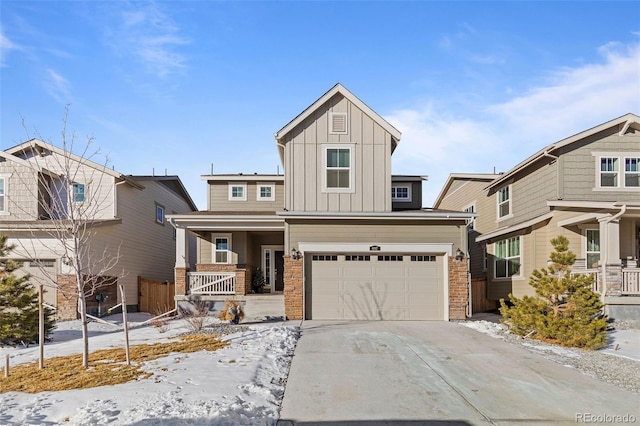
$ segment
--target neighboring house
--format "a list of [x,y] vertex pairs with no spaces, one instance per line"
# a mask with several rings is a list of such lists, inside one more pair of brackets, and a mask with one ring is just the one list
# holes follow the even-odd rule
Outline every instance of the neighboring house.
[[[337,84],[275,134],[276,144],[283,165],[284,175],[265,175],[247,174],[202,176],[208,186],[208,211],[168,216],[177,231],[176,286],[180,298],[201,299],[223,294],[249,295],[256,268],[262,268],[270,291],[284,293],[285,315],[291,319],[335,319],[444,320],[465,318],[467,311],[468,278],[466,261],[455,253],[467,245],[466,223],[473,215],[467,213],[422,209],[422,176],[391,176],[391,156],[400,142],[401,133],[341,85]],[[198,236],[197,264],[189,264],[186,239],[191,232]]]
[[[9,235],[9,242],[16,245],[12,257],[23,262],[23,271],[32,274],[31,283],[45,285],[45,303],[57,307],[57,319],[76,319],[76,299],[70,298],[71,290],[65,295],[55,289],[56,284],[65,289],[69,284],[69,268],[64,264],[62,243],[51,235],[55,228],[50,209],[42,206],[65,206],[69,203],[94,203],[98,207],[88,224],[95,233],[90,243],[92,251],[97,254],[120,252],[117,266],[110,271],[125,286],[128,310],[136,310],[138,302],[138,276],[160,281],[172,281],[175,255],[175,229],[166,222],[165,216],[170,213],[198,210],[177,176],[128,176],[73,154],[67,154],[59,148],[36,139],[32,140],[0,152],[0,233]],[[47,180],[52,187],[67,188],[59,183],[66,179],[58,161],[66,155],[75,171],[72,195],[63,190],[54,194],[63,202],[56,202],[43,187],[42,182]],[[114,285],[99,291],[108,297],[101,307],[115,306],[121,300]],[[68,216],[62,207],[53,213],[60,219]],[[96,300],[89,300],[89,314],[97,309]]]
[[573,271],[597,273],[596,290],[602,294],[608,315],[618,318],[640,319],[640,270],[637,265],[640,251],[640,116],[628,114],[547,146],[505,173],[496,176],[452,174],[437,199],[434,207],[461,210],[472,206],[478,216],[473,225],[474,238],[470,238],[471,273],[474,278],[487,280],[487,297],[495,301],[512,293],[517,297],[534,293],[528,282],[532,271],[546,266],[552,249],[550,240],[559,235],[565,235],[570,241],[570,249],[578,255]]

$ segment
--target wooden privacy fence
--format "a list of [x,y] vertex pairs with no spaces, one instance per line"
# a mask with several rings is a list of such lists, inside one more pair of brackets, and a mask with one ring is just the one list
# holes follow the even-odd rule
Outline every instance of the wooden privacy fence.
[[170,311],[175,307],[175,282],[152,280],[138,276],[138,310],[141,312],[148,312],[157,315]]
[[486,279],[472,279],[471,282],[472,304],[472,313],[478,313],[491,311],[496,309],[496,302],[493,300],[487,300],[487,283]]

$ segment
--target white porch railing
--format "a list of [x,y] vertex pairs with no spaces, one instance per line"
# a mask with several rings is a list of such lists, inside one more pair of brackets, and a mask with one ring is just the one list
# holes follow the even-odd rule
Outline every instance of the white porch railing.
[[622,268],[622,287],[621,291],[623,295],[640,295],[640,268]]
[[236,275],[235,272],[193,272],[188,273],[189,279],[189,294],[210,295],[216,295],[235,294]]

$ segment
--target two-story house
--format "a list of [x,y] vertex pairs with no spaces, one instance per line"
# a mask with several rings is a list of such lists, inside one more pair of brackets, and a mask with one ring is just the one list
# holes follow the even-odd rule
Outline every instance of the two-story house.
[[[391,176],[391,156],[399,144],[401,133],[344,87],[338,83],[274,135],[284,171],[284,175],[261,175],[247,174],[202,176],[208,186],[208,211],[171,215],[170,220],[177,230],[176,287],[180,297],[232,294],[241,296],[249,294],[256,268],[261,268],[272,292],[283,292],[286,316],[291,319],[335,319],[444,320],[466,318],[468,287],[467,263],[462,250],[467,244],[467,222],[474,214],[422,208],[422,176]],[[198,235],[197,265],[189,265],[186,238],[191,233]]]
[[[69,217],[72,203],[76,212],[84,210],[78,221],[89,230],[86,234],[90,239],[85,246],[89,246],[93,257],[91,263],[83,266],[86,274],[96,274],[96,268],[104,268],[105,259],[117,259],[117,264],[108,272],[124,285],[127,304],[130,311],[136,310],[138,303],[138,276],[161,281],[172,281],[175,255],[175,229],[166,222],[165,214],[198,210],[177,176],[136,176],[126,175],[37,139],[33,139],[0,152],[0,233],[9,235],[9,243],[16,245],[11,257],[23,263],[22,271],[32,274],[32,284],[44,284],[46,304],[56,307],[56,319],[75,319],[77,314],[77,299],[73,297],[75,284],[67,263],[75,255],[64,248],[64,238],[60,236],[61,227]],[[104,309],[121,301],[115,285],[100,289]],[[98,307],[95,298],[88,300],[89,313],[95,313]]]
[[[479,175],[472,179],[466,174],[452,174],[437,199],[434,207],[457,210],[472,209],[477,213],[469,249],[472,254],[471,271],[473,277],[487,281],[487,298],[496,301],[513,293],[517,298],[534,292],[528,281],[532,271],[546,266],[552,247],[549,240],[559,235],[567,236],[571,248],[578,256],[573,271],[597,273],[596,291],[602,294],[608,315],[617,318],[638,320],[640,316],[640,270],[637,265],[640,254],[640,118],[633,113],[620,117],[549,145],[501,175]],[[475,184],[461,185],[470,178]]]

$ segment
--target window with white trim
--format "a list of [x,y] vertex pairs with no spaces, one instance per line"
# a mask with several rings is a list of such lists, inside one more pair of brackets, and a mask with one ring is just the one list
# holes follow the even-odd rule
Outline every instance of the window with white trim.
[[212,262],[220,264],[227,264],[231,263],[232,258],[231,253],[231,235],[214,235],[212,239]]
[[228,197],[230,201],[247,201],[247,183],[229,183],[229,197]]
[[640,158],[634,157],[632,158],[625,158],[625,174],[624,183],[625,187],[634,187],[636,188],[640,187]]
[[412,198],[411,187],[409,184],[404,186],[392,186],[391,191],[392,201],[410,202]]
[[610,157],[604,157],[600,159],[600,187],[619,187],[619,169],[618,158]]
[[275,201],[275,184],[258,184],[257,189],[257,201]]
[[600,258],[600,229],[586,229],[585,232],[586,241],[585,248],[585,252],[586,264],[588,269],[597,268]]
[[502,188],[497,191],[497,215],[498,219],[506,217],[511,214],[511,202],[510,204],[511,197],[510,192],[511,184]]
[[324,187],[327,192],[346,192],[351,190],[352,186],[352,164],[351,147],[327,147],[325,150],[325,172]]
[[73,191],[72,197],[73,201],[77,203],[81,203],[85,201],[85,188],[86,190],[85,184],[79,183],[73,183],[72,186],[72,193]]
[[8,180],[6,176],[0,176],[0,214],[8,214],[8,202],[7,198],[8,186]]
[[635,191],[640,190],[640,152],[626,153],[621,154],[616,152],[594,152],[593,154],[596,160],[596,189],[603,190],[630,190]]
[[520,237],[514,237],[494,243],[494,255],[495,259],[494,264],[494,268],[495,278],[502,278],[519,277],[521,270],[521,241]]

